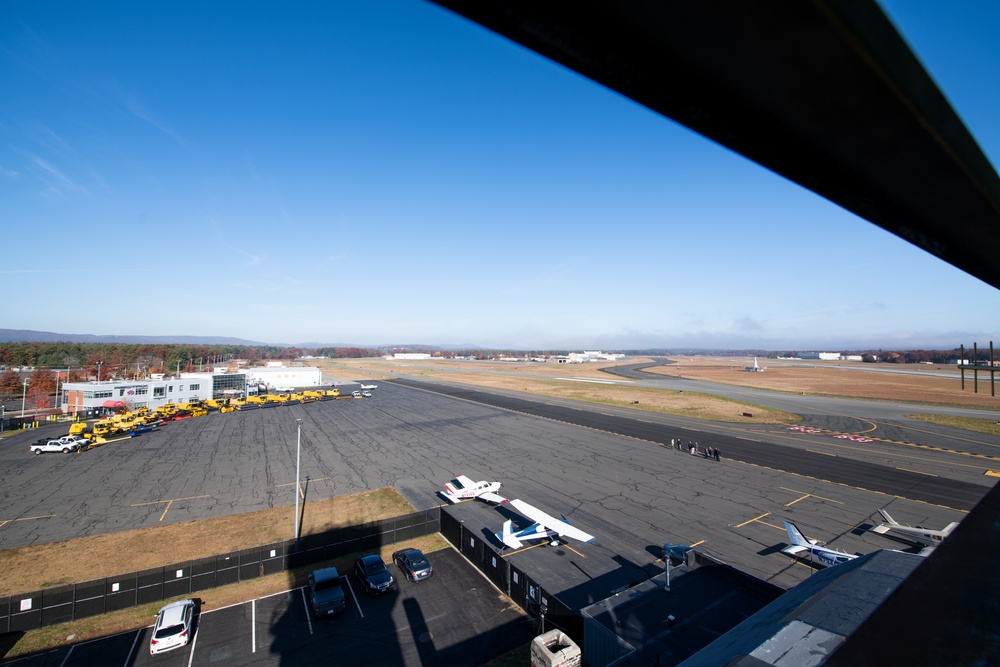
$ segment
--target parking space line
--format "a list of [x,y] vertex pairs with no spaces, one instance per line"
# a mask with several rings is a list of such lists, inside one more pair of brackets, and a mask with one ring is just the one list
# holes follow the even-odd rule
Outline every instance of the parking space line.
[[763,518],[768,516],[772,513],[768,512],[754,518],[744,522],[735,526],[735,528],[741,528],[751,523],[758,521]]
[[252,623],[251,628],[251,644],[252,653],[255,653],[256,647],[256,599],[252,599],[251,602],[252,619],[251,620]]
[[792,503],[789,503],[786,507],[797,502],[806,498],[812,497],[820,499],[825,501],[832,502],[839,504],[845,504],[841,501],[827,498],[803,491],[789,488],[785,487],[779,487],[780,489],[796,493],[800,493],[805,495],[803,497],[798,499]]
[[67,653],[64,659],[60,664],[60,667],[64,667],[67,663],[72,653],[72,652],[76,645],[75,644],[70,646],[70,650]]
[[305,609],[308,626],[310,635],[314,634],[313,633],[313,627],[311,621],[311,615],[308,604],[305,591],[305,586],[299,589],[302,595],[303,604]]
[[173,502],[176,501],[196,499],[206,498],[211,497],[208,495],[203,495],[191,497],[179,498],[141,503],[131,505],[132,507],[136,507],[160,504],[166,501],[167,505],[158,521],[162,522],[166,514],[169,510]]
[[39,516],[15,518],[15,519],[0,520],[0,529],[7,524],[12,522],[32,520],[50,518],[57,516],[58,515],[39,515]]
[[129,665],[133,664],[132,659],[135,652],[137,643],[142,633],[142,629],[136,631],[136,636],[131,647],[128,655],[124,664],[124,667],[128,667]]
[[343,580],[348,586],[348,588],[355,602],[356,607],[361,617],[364,618],[364,615],[357,598],[350,583],[349,579],[345,576]]
[[188,667],[192,667],[193,663],[193,658],[198,635],[200,630],[201,624],[200,613],[199,615],[198,624],[196,627],[194,635],[192,639],[189,656]]

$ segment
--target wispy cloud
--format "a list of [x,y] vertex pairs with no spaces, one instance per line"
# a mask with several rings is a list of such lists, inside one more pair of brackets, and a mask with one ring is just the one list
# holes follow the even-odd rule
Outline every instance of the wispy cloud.
[[68,191],[89,194],[88,188],[66,175],[63,171],[40,156],[26,151],[25,156],[33,166],[32,170],[41,182],[45,184],[47,193],[51,194],[60,195]]
[[195,145],[155,115],[138,96],[127,92],[115,83],[110,85],[116,97],[125,109],[138,119],[166,135],[173,141],[187,150],[193,150]]

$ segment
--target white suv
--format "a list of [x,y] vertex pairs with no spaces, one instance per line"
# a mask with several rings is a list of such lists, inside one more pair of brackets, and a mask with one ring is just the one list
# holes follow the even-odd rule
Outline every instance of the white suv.
[[187,645],[190,641],[196,603],[190,599],[167,604],[157,614],[150,642],[150,654],[156,654]]

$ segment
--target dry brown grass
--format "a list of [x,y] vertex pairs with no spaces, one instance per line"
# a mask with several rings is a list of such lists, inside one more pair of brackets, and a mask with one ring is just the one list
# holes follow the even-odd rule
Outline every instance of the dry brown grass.
[[[292,538],[294,523],[294,506],[216,518],[87,537],[66,541],[28,546],[0,551],[0,596],[28,592],[63,584],[76,583],[219,554]],[[386,488],[368,492],[322,500],[310,500],[305,506],[301,529],[303,535],[318,534],[331,529],[409,513],[414,509],[394,489]],[[35,565],[40,562],[59,565],[40,568]]]
[[[759,360],[759,364],[768,366],[766,372],[748,373],[743,370],[744,366],[752,365],[753,359],[737,360],[706,357],[676,358],[675,364],[647,369],[656,374],[787,392],[829,396],[840,396],[873,400],[887,400],[931,404],[997,409],[1000,399],[990,396],[989,387],[980,377],[979,393],[974,393],[970,375],[966,379],[966,389],[962,391],[959,371],[956,366],[925,365],[914,366],[886,365],[879,367],[857,362],[823,362],[825,368],[805,367],[794,367],[780,360]],[[936,374],[931,376],[876,371],[875,368],[918,371]]]
[[[1000,406],[1000,398],[991,396],[988,380],[980,377],[979,392],[974,394],[971,374],[967,373],[966,388],[962,389],[957,366],[931,365],[906,366],[894,364],[875,366],[858,362],[820,362],[824,367],[794,367],[787,360],[759,359],[760,365],[768,367],[765,372],[747,373],[743,367],[753,365],[753,358],[675,357],[670,365],[648,368],[648,372],[665,376],[708,381],[731,385],[805,394],[994,409]],[[609,362],[584,364],[476,362],[443,360],[407,361],[364,359],[360,360],[332,360],[327,362],[329,371],[347,378],[379,379],[403,375],[424,376],[472,385],[511,388],[525,387],[532,393],[533,385],[524,381],[524,377],[569,377],[607,379],[611,377],[599,369],[622,364]],[[921,375],[880,372],[876,368],[927,372],[935,375]],[[619,385],[604,385],[607,397],[611,398]],[[647,359],[631,359],[627,363],[639,363]],[[592,396],[601,390],[587,392]]]
[[413,361],[376,360],[349,360],[345,362],[327,362],[326,368],[331,372],[360,379],[362,373],[371,379],[391,377],[396,374],[421,375],[438,380],[528,393],[716,421],[755,423],[793,423],[799,420],[797,416],[761,406],[700,393],[658,389],[627,384],[606,384],[555,379],[569,377],[609,381],[615,378],[599,369],[619,365],[611,362],[586,364],[467,362],[440,360]]
[[[794,423],[800,420],[797,416],[761,406],[694,392],[683,392],[628,385],[606,385],[594,383],[527,378],[513,378],[498,376],[476,377],[475,385],[519,391],[534,394],[634,409],[723,422],[764,423]],[[438,378],[450,382],[468,382],[469,378],[465,375],[441,373]]]

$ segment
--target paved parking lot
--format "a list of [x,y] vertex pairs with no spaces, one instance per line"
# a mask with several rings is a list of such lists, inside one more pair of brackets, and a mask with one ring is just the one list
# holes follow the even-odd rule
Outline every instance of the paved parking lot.
[[433,577],[415,584],[401,579],[396,565],[388,565],[397,582],[393,592],[376,598],[365,595],[360,581],[353,573],[345,578],[348,609],[331,618],[317,619],[307,612],[305,589],[297,589],[198,615],[193,639],[187,647],[154,656],[149,655],[150,627],[2,664],[22,667],[112,665],[274,665],[291,666],[339,663],[354,665],[410,665],[433,666],[478,665],[530,641],[536,627],[453,549],[445,549],[428,555],[435,569]]

